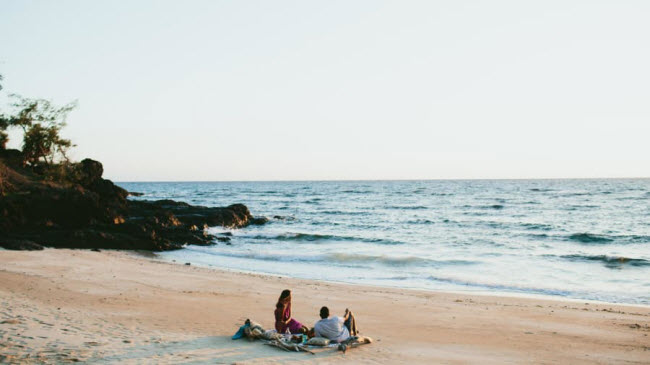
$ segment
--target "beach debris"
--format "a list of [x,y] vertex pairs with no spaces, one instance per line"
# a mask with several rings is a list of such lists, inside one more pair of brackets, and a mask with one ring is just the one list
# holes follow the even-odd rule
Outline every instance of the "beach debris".
[[265,342],[265,344],[273,347],[277,347],[286,351],[291,352],[295,351],[296,352],[301,352],[301,351],[309,353],[315,356],[315,352],[312,351],[306,348],[305,346],[289,342],[287,342],[282,339],[276,339],[278,340],[273,340]]
[[189,266],[192,264],[190,262],[186,262],[185,265]]

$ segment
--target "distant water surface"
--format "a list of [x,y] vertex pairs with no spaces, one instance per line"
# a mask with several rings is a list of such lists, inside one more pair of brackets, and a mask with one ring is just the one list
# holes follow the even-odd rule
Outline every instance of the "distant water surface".
[[650,304],[650,179],[604,179],[600,180],[526,180],[283,182],[189,182],[119,183],[126,190],[146,193],[141,199],[172,199],[200,205],[215,206],[243,203],[257,216],[268,216],[272,221],[267,225],[228,231],[220,227],[211,228],[211,233],[232,232],[232,245],[218,244],[210,247],[188,246],[184,249],[161,254],[167,259],[233,269],[305,278],[420,289],[536,294],[627,303]]

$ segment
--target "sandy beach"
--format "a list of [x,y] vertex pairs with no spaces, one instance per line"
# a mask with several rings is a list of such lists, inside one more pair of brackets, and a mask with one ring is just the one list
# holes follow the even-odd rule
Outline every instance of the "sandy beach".
[[[129,252],[46,249],[32,252],[0,251],[0,362],[17,363],[103,362],[108,363],[392,363],[622,363],[631,364],[650,363],[650,307],[461,294],[348,285],[226,271],[164,262]],[[293,289],[293,317],[312,327],[322,305],[328,305],[334,314],[342,314],[347,307],[355,312],[362,334],[373,338],[375,343],[343,353],[330,349],[315,354],[289,353],[245,340],[234,341],[229,338],[248,317],[268,328],[272,328],[274,304],[280,291],[286,288]]]

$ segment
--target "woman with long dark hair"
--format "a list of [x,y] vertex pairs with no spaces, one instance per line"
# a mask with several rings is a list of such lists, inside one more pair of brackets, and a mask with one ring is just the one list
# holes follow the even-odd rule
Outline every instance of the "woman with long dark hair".
[[288,328],[290,333],[295,334],[305,333],[309,330],[299,322],[291,317],[291,291],[287,289],[283,290],[278,300],[274,314],[275,314],[275,327],[278,333],[285,334]]

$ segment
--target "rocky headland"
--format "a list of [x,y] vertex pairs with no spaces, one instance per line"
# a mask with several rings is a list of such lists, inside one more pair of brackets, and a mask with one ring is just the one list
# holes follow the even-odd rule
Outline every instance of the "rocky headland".
[[244,204],[236,204],[225,207],[206,207],[168,200],[151,201],[126,199],[130,193],[102,177],[103,167],[100,162],[89,159],[65,166],[65,178],[59,176],[56,169],[45,170],[26,166],[20,150],[0,150],[0,247],[17,250],[37,250],[46,247],[63,248],[118,249],[160,251],[180,249],[186,244],[211,245],[218,241],[228,241],[229,237],[216,237],[205,232],[207,227],[216,226],[239,228],[254,224],[265,224],[266,218],[254,218]]

